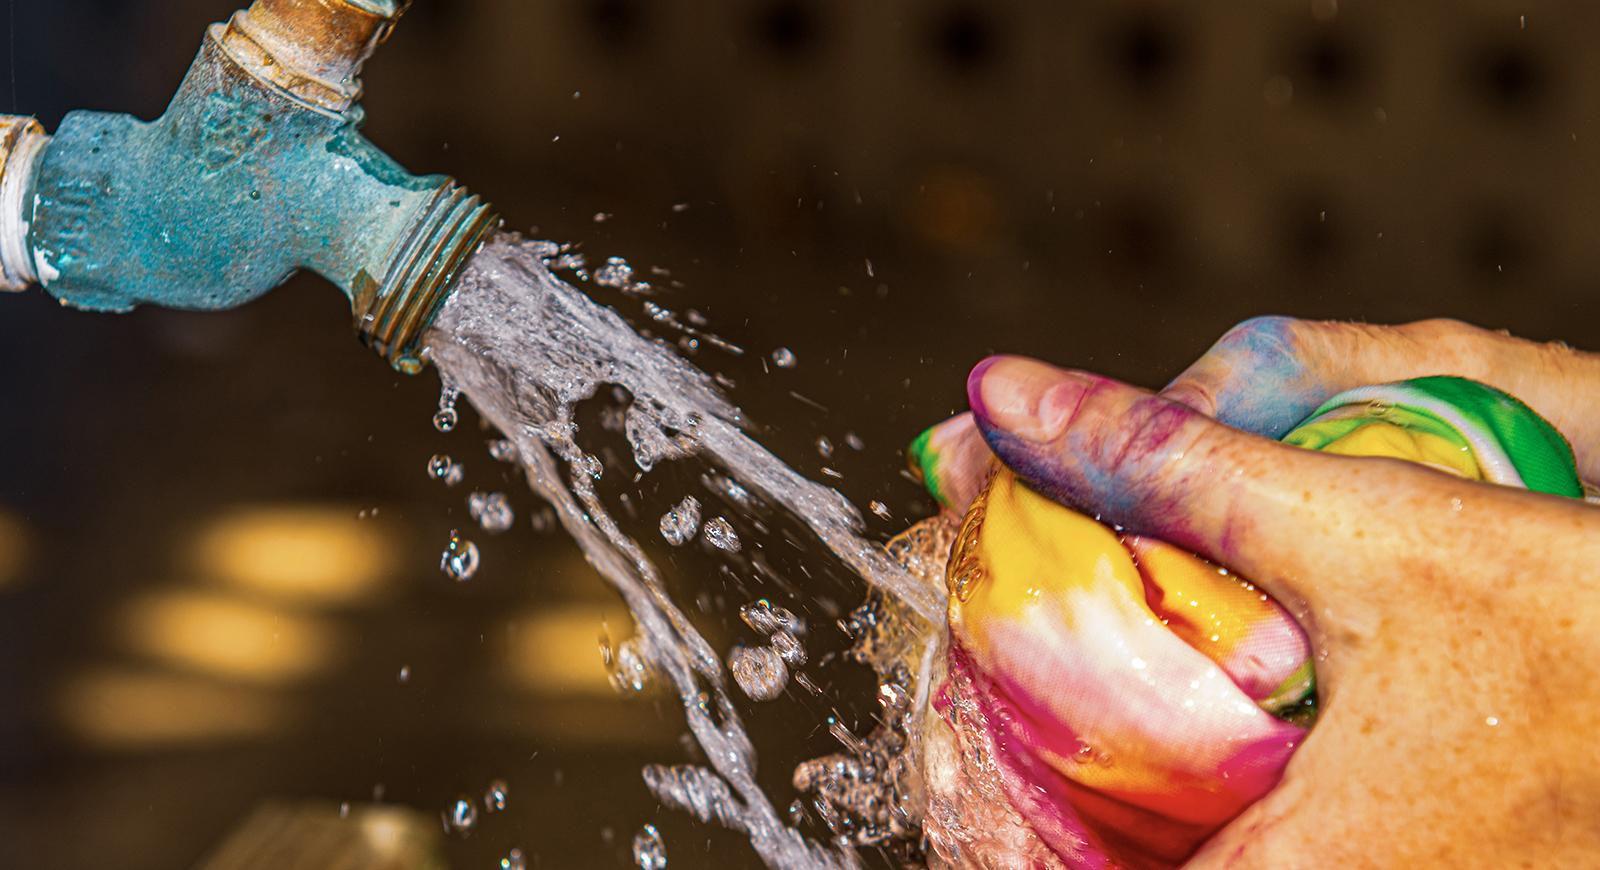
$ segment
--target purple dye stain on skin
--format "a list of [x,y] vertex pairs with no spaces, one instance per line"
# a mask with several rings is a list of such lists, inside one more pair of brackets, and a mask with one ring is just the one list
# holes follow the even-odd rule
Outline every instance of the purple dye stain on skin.
[[1198,414],[1192,409],[1154,397],[1139,399],[1127,412],[1126,418],[1134,427],[1132,436],[1115,438],[1117,455],[1108,461],[1113,468],[1121,468],[1156,461],[1165,462],[1173,457],[1173,451],[1166,449],[1169,441]]
[[1326,386],[1316,381],[1300,357],[1299,342],[1294,332],[1294,319],[1280,316],[1261,316],[1242,322],[1223,336],[1208,353],[1222,371],[1207,385],[1214,390],[1216,418],[1227,425],[1273,438],[1280,438],[1326,398]]
[[[1042,444],[1028,440],[999,427],[981,397],[981,379],[989,366],[981,366],[968,381],[978,425],[992,451],[1034,488],[1054,499],[1096,517],[1160,536],[1189,526],[1179,507],[1182,500],[1181,481],[1173,480],[1166,466],[1177,454],[1174,437],[1200,414],[1189,408],[1150,395],[1139,399],[1114,419],[1079,421],[1054,442]],[[1074,376],[1090,382],[1078,409],[1095,406],[1095,394],[1133,389],[1113,380],[1076,372]]]

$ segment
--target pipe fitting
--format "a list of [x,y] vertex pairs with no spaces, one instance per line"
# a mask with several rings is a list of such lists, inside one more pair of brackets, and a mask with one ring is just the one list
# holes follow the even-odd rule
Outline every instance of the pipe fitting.
[[256,0],[249,9],[237,11],[226,24],[212,25],[212,37],[246,73],[289,94],[315,110],[342,114],[359,100],[362,90],[359,74],[363,65],[386,38],[409,3],[392,0]]
[[70,112],[52,139],[26,118],[0,123],[0,145],[6,157],[0,177],[0,265],[9,284],[38,281],[63,303],[88,310],[125,311],[145,302],[173,308],[219,310],[249,302],[306,268],[337,284],[350,299],[358,335],[400,371],[411,373],[423,367],[416,344],[451,291],[461,269],[498,221],[490,207],[446,175],[413,176],[359,134],[359,68],[404,8],[394,0],[259,0],[227,25],[214,25],[167,111],[154,122],[101,112]]
[[498,219],[489,206],[479,198],[453,182],[437,189],[407,234],[381,284],[370,284],[359,289],[353,299],[357,330],[365,342],[403,373],[416,374],[423,366],[423,360],[414,350],[421,332],[431,323],[452,291],[456,277]]
[[28,243],[29,223],[23,200],[32,181],[39,158],[50,139],[34,118],[23,116],[0,116],[0,291],[20,292],[39,279]]

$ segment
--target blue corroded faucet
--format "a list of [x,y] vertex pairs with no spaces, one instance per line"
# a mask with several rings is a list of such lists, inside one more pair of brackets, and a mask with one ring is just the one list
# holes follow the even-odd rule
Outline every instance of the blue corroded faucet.
[[421,369],[416,341],[450,294],[455,278],[497,220],[490,207],[445,176],[413,176],[360,135],[360,68],[400,17],[409,0],[260,0],[207,31],[198,55],[164,115],[151,123],[115,113],[70,112],[52,137],[29,117],[0,116],[0,268],[6,289],[22,289],[36,282],[65,304],[90,310],[125,311],[144,303],[184,309],[227,309],[257,298],[302,268],[312,270],[339,286],[350,297],[358,334],[401,372]]

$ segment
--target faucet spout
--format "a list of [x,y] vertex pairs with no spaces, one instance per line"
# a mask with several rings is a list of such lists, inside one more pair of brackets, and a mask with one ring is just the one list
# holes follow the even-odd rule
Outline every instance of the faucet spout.
[[29,119],[0,119],[0,274],[11,287],[37,282],[68,306],[121,312],[146,303],[185,309],[227,309],[257,298],[302,268],[314,271],[340,287],[350,299],[358,333],[396,368],[410,373],[422,368],[416,342],[450,293],[457,275],[497,219],[489,206],[445,176],[413,176],[361,135],[360,68],[404,9],[396,0],[259,0],[225,24],[213,25],[168,110],[152,123],[103,112],[70,112],[52,138]]

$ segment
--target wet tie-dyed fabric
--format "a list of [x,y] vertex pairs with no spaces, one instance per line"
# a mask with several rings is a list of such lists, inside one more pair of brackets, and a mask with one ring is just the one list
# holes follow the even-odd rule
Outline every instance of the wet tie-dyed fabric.
[[[1000,468],[968,512],[947,571],[950,634],[945,677],[934,694],[935,718],[927,762],[930,799],[946,809],[984,792],[1003,799],[1011,812],[994,815],[992,837],[971,829],[982,812],[968,811],[965,832],[930,811],[926,826],[938,860],[972,865],[1158,868],[1178,866],[1209,836],[1273,787],[1316,716],[1312,650],[1292,616],[1247,580],[1160,541],[1119,532],[1035,493],[1008,471]],[[1353,391],[1333,398],[1284,439],[1288,443],[1335,453],[1405,459],[1465,477],[1567,496],[1582,496],[1569,446],[1547,423],[1516,400],[1490,388],[1457,378],[1429,378]]]

